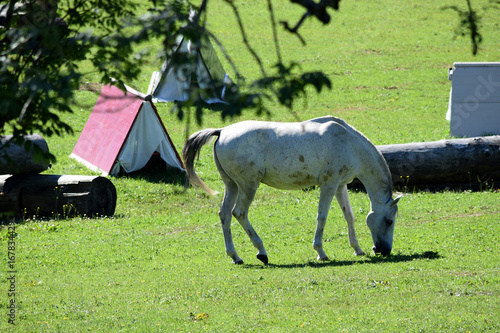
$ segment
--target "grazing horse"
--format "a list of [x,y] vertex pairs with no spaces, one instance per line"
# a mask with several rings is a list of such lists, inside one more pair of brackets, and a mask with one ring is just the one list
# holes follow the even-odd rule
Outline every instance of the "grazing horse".
[[397,204],[400,198],[392,199],[392,184],[391,173],[383,156],[367,138],[341,119],[331,116],[327,116],[302,122],[287,123],[252,121],[244,121],[219,129],[205,129],[191,135],[186,142],[182,154],[190,182],[212,195],[216,195],[199,177],[194,170],[194,161],[200,150],[214,136],[218,137],[213,148],[214,161],[226,188],[219,214],[224,236],[226,252],[236,264],[244,263],[235,250],[230,228],[232,214],[237,219],[258,251],[257,258],[267,264],[268,257],[262,241],[249,222],[248,211],[260,183],[284,190],[298,190],[316,185],[320,185],[320,194],[316,228],[313,245],[318,254],[318,260],[329,260],[322,247],[323,233],[331,201],[335,195],[348,225],[349,242],[356,255],[364,255],[356,237],[354,224],[355,220],[348,196],[347,185],[356,177],[364,184],[371,202],[371,209],[366,218],[366,222],[371,232],[374,252],[389,255],[392,248],[395,219],[397,212]]

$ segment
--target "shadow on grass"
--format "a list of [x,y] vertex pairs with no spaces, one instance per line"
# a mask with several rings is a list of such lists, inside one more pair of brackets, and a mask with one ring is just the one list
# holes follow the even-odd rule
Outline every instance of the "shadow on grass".
[[281,268],[300,268],[311,267],[315,268],[332,267],[345,266],[369,264],[395,263],[402,262],[407,262],[415,260],[429,259],[431,260],[443,258],[438,252],[432,251],[426,251],[421,253],[403,254],[399,253],[386,257],[378,256],[366,256],[364,260],[333,260],[324,262],[316,261],[311,261],[302,263],[276,264],[270,263],[266,265],[262,264],[243,264],[242,267],[247,268],[278,269]]

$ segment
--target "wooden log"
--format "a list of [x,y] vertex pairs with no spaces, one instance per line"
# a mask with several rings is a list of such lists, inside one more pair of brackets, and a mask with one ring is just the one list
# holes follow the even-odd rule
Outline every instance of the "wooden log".
[[489,137],[479,137],[463,139],[441,140],[441,141],[377,146],[385,158],[392,173],[394,187],[407,186],[436,185],[471,184],[481,182],[500,182],[500,136],[491,136]]
[[[22,137],[24,140],[21,145],[16,144],[15,140],[9,135],[0,137],[0,175],[5,174],[36,174],[48,169],[50,166],[49,162],[42,159],[40,155],[49,153],[49,149],[45,140],[39,134],[33,134]],[[28,146],[28,150],[25,149],[25,145]]]
[[117,197],[115,188],[111,181],[104,177],[92,176],[58,175],[2,175],[0,179],[0,214],[30,217],[58,217],[81,216],[93,217],[104,216],[112,216],[115,210]]

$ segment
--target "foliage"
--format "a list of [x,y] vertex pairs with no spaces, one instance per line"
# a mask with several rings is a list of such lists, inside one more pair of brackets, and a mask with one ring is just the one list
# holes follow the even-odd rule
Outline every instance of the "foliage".
[[[204,0],[198,7],[184,1],[174,1],[149,10],[147,14],[133,19],[128,22],[129,28],[138,31],[128,38],[138,43],[147,41],[151,39],[157,39],[161,41],[165,52],[169,57],[170,66],[177,66],[183,69],[183,76],[188,77],[192,75],[200,56],[198,52],[192,52],[191,58],[175,52],[177,46],[177,37],[182,36],[191,42],[191,48],[196,49],[201,48],[201,37],[208,34],[221,49],[226,59],[235,72],[237,80],[236,84],[229,85],[225,97],[226,104],[220,108],[222,118],[229,116],[240,116],[245,109],[254,109],[258,115],[265,113],[270,114],[263,104],[264,99],[276,98],[283,105],[291,109],[294,100],[300,96],[304,96],[308,86],[314,86],[319,93],[325,87],[330,88],[331,84],[328,78],[321,72],[313,72],[293,73],[293,69],[298,67],[293,63],[288,66],[282,62],[276,38],[276,26],[273,15],[273,8],[269,0],[268,4],[275,38],[275,47],[277,51],[277,59],[275,65],[276,75],[268,76],[256,51],[251,47],[236,4],[232,1],[225,1],[231,8],[238,22],[238,26],[245,46],[252,54],[254,59],[261,71],[261,78],[248,84],[238,70],[230,55],[224,51],[224,46],[206,26],[206,19],[209,12],[207,8],[208,1]],[[176,111],[180,120],[184,118],[185,111],[194,106],[196,107],[196,120],[200,124],[203,114],[203,109],[200,104],[199,91],[192,90],[188,101],[184,103],[176,103]],[[319,10],[326,14],[326,10],[324,6],[337,8],[327,1],[319,7],[314,10],[307,8],[306,16],[312,15],[319,16]],[[300,75],[297,79],[291,77],[296,75]],[[326,24],[327,19],[322,18]]]
[[[6,14],[3,18],[0,51],[0,125],[0,134],[11,133],[19,142],[23,134],[36,132],[47,136],[71,133],[73,129],[59,117],[62,113],[72,113],[70,105],[75,92],[79,87],[83,73],[78,69],[78,62],[88,58],[101,75],[101,83],[109,83],[111,78],[133,80],[140,73],[141,55],[133,52],[133,45],[155,38],[161,38],[165,54],[172,54],[177,36],[183,35],[199,47],[201,33],[206,31],[201,16],[206,17],[206,0],[201,4],[196,15],[190,14],[190,9],[194,6],[185,1],[153,2],[159,6],[151,8],[146,15],[138,17],[134,12],[136,5],[130,0],[116,0],[111,2],[96,0],[73,0],[58,6],[58,2],[51,0],[30,0],[26,1],[10,1],[4,8]],[[288,88],[280,91],[280,99],[289,107],[294,96],[303,92],[307,84],[321,85],[326,79],[316,74],[303,75],[302,84],[282,80],[282,85],[289,83]],[[239,114],[247,107],[262,109],[261,100],[256,92],[241,93],[234,85],[229,103],[234,105],[222,115],[233,109],[232,114]],[[173,60],[183,64],[197,61],[197,59],[181,59]],[[195,100],[195,92],[187,105],[192,105]],[[182,108],[179,108],[179,119],[183,116]]]
[[[317,3],[311,0],[289,0],[293,3],[301,5],[306,11],[299,20],[293,28],[289,27],[288,21],[280,21],[280,24],[282,24],[286,30],[297,35],[301,42],[305,45],[306,43],[303,37],[299,33],[298,31],[302,24],[304,23],[305,19],[312,15],[324,24],[328,24],[330,22],[331,18],[327,10],[329,7],[335,10],[339,10],[339,6],[340,0],[324,0]],[[270,11],[272,11],[271,2],[268,0]]]
[[[0,51],[0,134],[12,133],[15,140],[21,141],[22,135],[35,132],[47,136],[72,133],[72,129],[60,116],[72,112],[71,105],[75,92],[79,87],[83,73],[79,70],[79,63],[85,59],[90,59],[102,74],[103,82],[109,82],[111,76],[133,78],[137,75],[138,69],[130,60],[130,43],[127,39],[109,38],[110,32],[122,29],[120,19],[131,14],[135,5],[127,0],[118,0],[110,3],[98,0],[79,0],[69,1],[58,7],[58,2],[50,0],[37,0],[19,1],[13,0],[4,5],[5,16],[2,16]],[[97,29],[93,31],[82,31],[90,25]]]

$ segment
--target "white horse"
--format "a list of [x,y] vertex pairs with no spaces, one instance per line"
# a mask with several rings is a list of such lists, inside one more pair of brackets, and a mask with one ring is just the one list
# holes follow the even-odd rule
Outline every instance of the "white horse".
[[395,219],[397,212],[397,204],[400,198],[392,199],[392,184],[391,173],[383,156],[367,138],[341,119],[328,116],[302,122],[286,123],[251,121],[240,122],[220,129],[205,129],[191,135],[184,146],[182,154],[190,181],[212,195],[216,194],[199,177],[194,170],[194,161],[200,150],[214,136],[218,137],[213,148],[214,160],[225,186],[224,198],[219,213],[225,241],[226,252],[236,264],[244,263],[235,250],[230,228],[231,220],[234,215],[250,238],[254,246],[258,251],[257,258],[267,264],[268,257],[262,241],[248,221],[248,211],[260,183],[284,190],[294,190],[320,185],[320,196],[313,247],[318,252],[318,260],[329,260],[322,247],[323,233],[331,201],[335,195],[348,225],[349,242],[356,255],[364,255],[355,234],[355,220],[348,196],[347,185],[356,177],[364,184],[371,202],[371,210],[365,220],[372,234],[374,252],[389,255],[392,248]]

